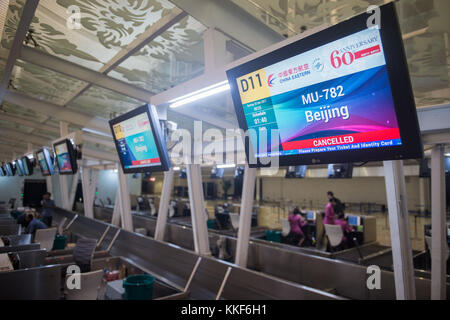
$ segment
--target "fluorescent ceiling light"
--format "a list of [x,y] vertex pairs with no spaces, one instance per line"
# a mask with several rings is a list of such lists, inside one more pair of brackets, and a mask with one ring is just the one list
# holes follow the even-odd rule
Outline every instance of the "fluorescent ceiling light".
[[450,153],[446,153],[444,154],[446,157],[450,157]]
[[111,138],[111,135],[109,135],[106,133],[98,131],[93,129],[87,128],[82,128],[81,130],[85,132],[86,132],[102,136]]
[[230,87],[227,80],[214,85],[201,89],[191,93],[169,101],[170,105],[170,108],[176,108],[189,103],[223,92],[228,91]]
[[217,165],[217,168],[221,169],[224,168],[232,168],[236,166],[235,164],[220,164],[222,165]]

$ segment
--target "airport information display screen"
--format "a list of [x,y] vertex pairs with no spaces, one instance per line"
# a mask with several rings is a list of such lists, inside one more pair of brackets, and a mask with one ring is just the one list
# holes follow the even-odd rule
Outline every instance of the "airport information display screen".
[[14,171],[12,167],[12,164],[11,163],[7,163],[5,166],[6,172],[7,172],[7,176],[14,176]]
[[114,125],[114,133],[119,145],[121,157],[124,163],[124,167],[128,169],[132,168],[150,166],[156,166],[161,165],[161,160],[160,160],[147,113],[144,113]]
[[161,138],[160,133],[159,121],[155,112],[151,111],[150,106],[145,105],[133,111],[118,118],[111,120],[110,123],[119,156],[125,173],[131,173],[153,171],[163,171],[168,169],[168,156]]
[[[384,158],[420,157],[422,151],[409,142],[415,140],[417,145],[421,146],[416,113],[404,57],[401,38],[394,44],[395,39],[388,38],[399,34],[394,12],[387,12],[385,7],[381,14],[386,19],[393,15],[392,21],[383,21],[381,29],[366,27],[366,14],[335,26],[298,41],[228,72],[235,105],[241,127],[250,132],[250,148],[254,159],[280,156],[280,165],[294,164],[342,162],[351,159],[355,161],[377,160]],[[416,116],[403,129],[403,136],[399,123],[400,107],[404,113],[408,110]],[[404,66],[399,74],[395,74],[387,59],[392,64]],[[406,75],[406,81],[394,84],[393,76]],[[393,62],[391,57],[393,52],[403,58]],[[410,94],[407,100],[394,94]],[[408,89],[402,93],[399,85]],[[408,137],[407,126],[413,134]],[[274,131],[278,136],[270,137]],[[404,136],[409,144],[405,145]],[[403,152],[411,147],[410,152]],[[392,152],[383,154],[388,149]],[[295,158],[294,163],[288,158]],[[403,105],[397,103],[402,99]]]
[[72,173],[73,171],[70,157],[68,148],[66,143],[64,142],[65,143],[58,144],[54,146],[57,162],[59,168],[59,172],[62,173]]
[[24,174],[27,176],[33,175],[32,174],[33,168],[31,167],[31,163],[29,159],[27,157],[23,157],[21,160],[23,165]]
[[42,175],[47,176],[54,174],[54,170],[52,160],[50,154],[48,150],[44,148],[36,153],[37,158],[39,165],[41,169]]
[[16,162],[17,169],[19,177],[20,176],[24,176],[25,174],[22,160],[21,159],[17,159]]

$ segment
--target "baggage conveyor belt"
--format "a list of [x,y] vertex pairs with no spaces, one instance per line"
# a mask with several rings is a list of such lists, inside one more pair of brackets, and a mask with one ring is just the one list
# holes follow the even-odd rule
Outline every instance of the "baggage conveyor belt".
[[[381,270],[382,290],[368,290],[366,285],[367,271],[365,266],[345,261],[312,254],[310,250],[259,240],[251,239],[249,246],[248,269],[239,268],[228,262],[212,258],[200,257],[194,253],[192,230],[188,227],[172,223],[167,223],[164,242],[156,241],[148,237],[128,231],[122,231],[111,249],[111,254],[126,257],[165,279],[182,287],[187,285],[189,278],[192,278],[192,288],[196,288],[191,298],[202,297],[212,298],[218,292],[229,266],[233,269],[220,297],[228,299],[239,298],[246,299],[257,298],[262,295],[261,299],[296,299],[312,298],[311,291],[323,298],[331,292],[333,299],[344,297],[350,299],[395,299],[394,274],[388,270]],[[106,227],[106,223],[79,215],[70,228],[71,232],[84,237],[100,238]],[[234,261],[236,242],[234,237],[224,236],[212,231],[208,233],[212,253],[216,251],[219,237],[225,237],[226,248],[230,255],[229,261]],[[145,228],[151,237],[154,233],[156,219],[147,217],[141,214],[133,214],[134,228]],[[430,299],[430,280],[419,277],[415,279],[418,299]],[[75,213],[57,209],[57,219],[65,216],[70,222]],[[296,285],[300,286],[301,298],[296,295],[292,296],[286,292],[299,289]],[[290,289],[283,293],[276,288],[287,285]],[[103,209],[100,214],[103,218],[111,215]],[[111,232],[104,240],[105,245],[111,241]],[[96,217],[100,208],[96,208]],[[449,294],[450,286],[446,286]],[[200,265],[194,270],[197,263]],[[117,228],[111,225],[111,229]]]

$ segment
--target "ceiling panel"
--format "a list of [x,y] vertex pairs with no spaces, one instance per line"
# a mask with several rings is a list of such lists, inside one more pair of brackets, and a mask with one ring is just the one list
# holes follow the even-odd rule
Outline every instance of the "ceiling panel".
[[42,100],[54,103],[55,104],[62,105],[82,87],[87,84],[87,83],[38,66],[17,59],[11,78],[14,91],[15,90],[26,95]]
[[113,77],[127,82],[143,88],[154,93],[158,93],[202,74],[204,69],[203,40],[202,34],[207,28],[192,17],[188,16],[170,28],[161,35],[151,42],[140,51],[126,60],[112,71],[108,74]]
[[[449,69],[450,65],[449,50],[450,19],[447,18],[450,11],[450,0],[403,0],[396,2],[402,32],[408,39],[404,40],[404,44],[417,106],[420,107],[446,103],[450,102],[450,88]],[[301,0],[228,0],[233,2],[276,31],[283,35],[290,36],[300,33],[302,28],[310,29],[326,23],[334,24],[365,11],[371,5],[382,5],[385,0],[347,0],[343,1]],[[424,28],[428,28],[425,32],[411,35]]]
[[[139,0],[135,1],[123,0],[108,1],[104,0],[41,0],[32,23],[33,38],[41,50],[94,70],[99,70],[120,51],[148,28],[166,14],[174,7],[168,0]],[[13,35],[8,33],[7,44],[12,41]],[[16,20],[19,13],[15,12],[15,16],[11,17],[11,22]],[[32,40],[28,45],[35,46]]]

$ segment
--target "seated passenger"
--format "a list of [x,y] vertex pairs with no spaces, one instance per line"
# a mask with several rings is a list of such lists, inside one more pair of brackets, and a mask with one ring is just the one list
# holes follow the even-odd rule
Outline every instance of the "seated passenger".
[[293,212],[290,213],[288,218],[290,225],[290,232],[289,236],[292,240],[293,243],[299,246],[301,246],[304,240],[305,240],[305,236],[302,230],[302,228],[307,224],[303,220],[298,209],[299,208],[295,208]]
[[335,220],[335,224],[341,226],[343,233],[343,235],[342,244],[346,245],[348,244],[348,240],[347,236],[352,232],[354,232],[354,231],[353,227],[348,224],[345,218],[345,217],[344,213],[339,213],[337,219]]
[[28,223],[28,225],[26,229],[26,233],[34,235],[37,229],[46,229],[47,227],[47,225],[38,219],[33,217],[33,215],[31,214],[27,214],[26,219]]
[[25,213],[21,214],[17,219],[17,224],[20,224],[23,228],[27,228],[28,225],[30,221],[28,220],[27,219],[27,214]]

